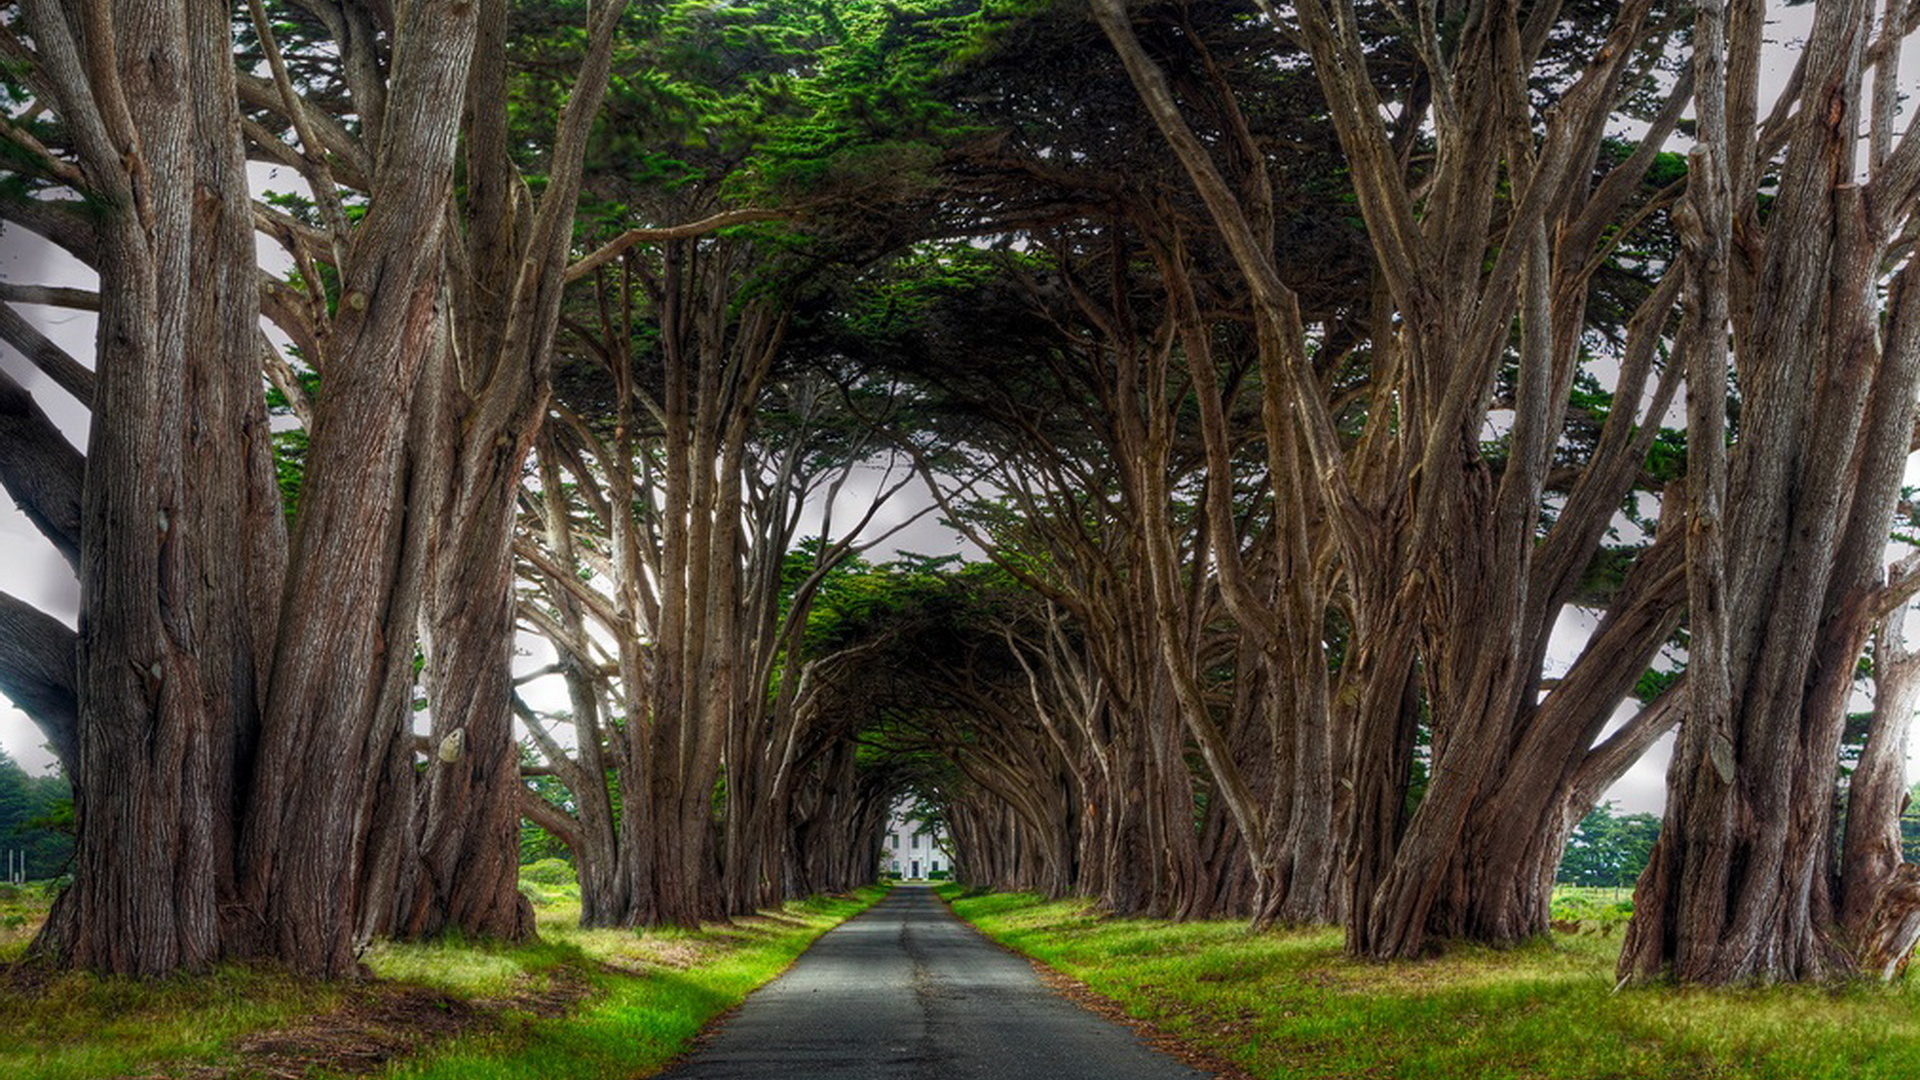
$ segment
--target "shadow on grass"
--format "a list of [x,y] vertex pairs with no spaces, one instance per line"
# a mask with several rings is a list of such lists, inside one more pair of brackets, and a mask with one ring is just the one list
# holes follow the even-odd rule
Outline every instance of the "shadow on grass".
[[1438,958],[1414,963],[1372,964],[1347,959],[1336,929],[1250,931],[1240,922],[1175,923],[1091,915],[1085,901],[1047,902],[1032,896],[955,896],[954,909],[1003,944],[1043,961],[1161,1030],[1256,1076],[1270,1077],[1526,1080],[1665,1080],[1670,1077],[1900,1080],[1920,1074],[1920,992],[1908,984],[1784,987],[1713,993],[1654,987],[1614,992],[1613,968],[1619,938],[1588,933],[1565,934],[1510,949],[1456,946]]

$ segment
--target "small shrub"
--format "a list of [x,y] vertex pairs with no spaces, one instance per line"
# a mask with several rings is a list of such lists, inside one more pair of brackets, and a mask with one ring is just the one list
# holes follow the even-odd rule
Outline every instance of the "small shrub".
[[546,858],[521,867],[520,875],[523,880],[546,886],[577,884],[576,869],[567,861],[557,858]]
[[1554,897],[1550,911],[1553,929],[1562,933],[1590,933],[1608,936],[1623,928],[1632,916],[1631,899],[1611,900],[1597,895],[1577,893],[1563,893]]

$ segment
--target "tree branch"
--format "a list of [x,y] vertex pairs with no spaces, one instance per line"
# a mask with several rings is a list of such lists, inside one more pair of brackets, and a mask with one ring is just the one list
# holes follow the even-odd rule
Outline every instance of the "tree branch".
[[81,496],[86,460],[44,414],[29,392],[0,370],[0,483],[30,520],[46,536],[77,571],[80,562]]
[[564,278],[569,283],[579,280],[636,245],[702,236],[727,227],[761,221],[786,220],[790,215],[782,211],[744,208],[721,212],[696,221],[675,226],[631,229],[568,267]]
[[8,594],[0,593],[0,691],[13,701],[46,736],[68,779],[78,779],[77,708],[75,661],[77,634],[58,620]]
[[9,304],[0,301],[0,338],[18,350],[38,369],[85,406],[91,409],[94,387],[94,374],[64,350],[42,334]]

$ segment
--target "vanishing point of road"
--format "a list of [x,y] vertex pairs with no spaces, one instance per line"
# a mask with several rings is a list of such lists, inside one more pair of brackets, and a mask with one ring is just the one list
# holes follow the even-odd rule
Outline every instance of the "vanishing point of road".
[[755,993],[697,1052],[661,1080],[854,1080],[1198,1080],[1204,1075],[1146,1046],[1131,1031],[1081,1008],[1046,987],[1026,961],[997,947],[956,919],[925,886],[901,886],[870,910],[819,938],[786,974]]

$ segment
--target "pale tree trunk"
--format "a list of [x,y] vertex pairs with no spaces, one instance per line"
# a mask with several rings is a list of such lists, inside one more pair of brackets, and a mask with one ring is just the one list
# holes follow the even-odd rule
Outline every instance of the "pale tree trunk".
[[[549,424],[539,442],[540,494],[548,550],[554,566],[540,575],[552,586],[548,591],[553,623],[545,634],[558,654],[558,665],[568,692],[575,743],[571,755],[547,729],[545,719],[520,706],[521,718],[550,766],[569,788],[575,807],[571,816],[530,795],[547,819],[535,821],[567,839],[581,887],[581,925],[587,927],[615,926],[626,905],[619,872],[618,831],[608,779],[610,767],[600,671],[603,659],[593,652],[585,609],[594,605],[604,626],[617,622],[602,595],[579,589],[576,569],[580,564],[574,540],[573,507],[564,494],[560,458],[569,457],[576,475],[586,474],[587,468],[561,447],[568,430]],[[536,622],[548,618],[544,610],[524,603],[521,611]]]
[[[743,710],[764,708],[741,635],[750,629],[746,601],[743,479],[756,412],[784,330],[784,311],[771,297],[732,308],[748,249],[731,241],[699,242],[698,235],[726,222],[724,215],[682,229],[635,230],[578,265],[596,273],[642,238],[666,239],[659,266],[643,268],[629,254],[604,308],[603,326],[581,339],[611,375],[618,417],[610,443],[575,422],[568,428],[583,446],[566,467],[594,504],[608,538],[592,568],[607,581],[604,595],[567,580],[577,569],[562,562],[542,568],[551,590],[566,591],[612,634],[619,654],[602,674],[625,722],[604,757],[617,774],[622,805],[612,870],[589,917],[622,925],[691,925],[723,915],[728,900],[720,873],[714,800],[728,735]],[[634,341],[642,317],[660,329],[658,373],[636,369]],[[578,662],[591,649],[577,628],[556,625]],[[569,766],[573,784],[604,784],[604,774]],[[651,311],[639,315],[641,280]]]
[[[606,441],[579,417],[562,408],[541,439],[541,492],[548,536],[545,551],[522,545],[520,555],[538,569],[546,604],[522,604],[521,615],[539,627],[558,650],[572,708],[575,747],[569,750],[547,729],[546,719],[524,711],[523,718],[553,771],[570,789],[576,807],[571,815],[540,799],[529,800],[534,820],[570,842],[582,887],[582,926],[628,926],[654,875],[653,808],[647,794],[664,763],[655,761],[634,719],[644,717],[654,671],[641,642],[652,630],[658,560],[642,522],[653,516],[642,507],[640,394],[624,338],[633,321],[632,283],[623,271],[621,296],[601,309],[625,312],[619,323],[602,327],[605,347],[594,349],[612,379],[616,412],[613,437]],[[590,627],[597,625],[613,640],[614,654],[605,654]],[[591,588],[581,580],[587,568],[606,579],[604,588]],[[619,813],[614,803],[615,776],[620,794]],[[579,544],[576,535],[602,538]]]
[[467,177],[473,208],[454,317],[460,333],[459,362],[448,367],[449,393],[470,404],[462,414],[448,417],[442,436],[448,445],[447,491],[434,504],[440,530],[425,623],[426,683],[433,724],[424,803],[421,886],[400,929],[415,936],[451,927],[470,935],[517,939],[533,934],[532,910],[518,890],[519,748],[512,731],[512,662],[516,612],[512,545],[523,466],[547,407],[553,346],[589,129],[604,97],[616,28],[627,5],[607,0],[591,9],[587,51],[556,135],[545,188],[529,223],[524,182],[507,155],[506,2],[491,0],[481,5],[479,60],[472,68]]
[[1666,823],[1636,892],[1635,915],[1619,964],[1622,978],[1717,985],[1826,978],[1853,970],[1857,961],[1835,936],[1833,780],[1855,664],[1885,598],[1882,561],[1912,427],[1911,409],[1920,367],[1920,286],[1909,264],[1894,275],[1883,306],[1876,295],[1890,245],[1914,210],[1920,141],[1908,133],[1895,150],[1884,115],[1870,116],[1870,182],[1855,180],[1857,131],[1867,110],[1862,77],[1875,48],[1895,48],[1905,29],[1893,23],[1875,46],[1872,4],[1859,0],[1818,3],[1802,64],[1796,115],[1772,128],[1786,148],[1765,230],[1755,219],[1757,173],[1752,127],[1761,19],[1754,5],[1701,5],[1696,33],[1702,124],[1690,199],[1700,211],[1687,220],[1695,379],[1689,398],[1690,425],[1709,435],[1726,407],[1725,362],[1716,358],[1729,319],[1742,408],[1739,436],[1723,468],[1709,457],[1690,484],[1690,530],[1703,547],[1689,569],[1695,612],[1714,636],[1689,659],[1690,707],[1670,772]]
[[1840,858],[1840,923],[1861,970],[1887,980],[1904,969],[1920,935],[1920,868],[1904,860],[1900,822],[1909,797],[1905,769],[1912,718],[1920,708],[1920,655],[1906,648],[1900,637],[1900,616],[1884,620],[1877,629],[1874,657],[1875,698],[1866,745],[1848,783],[1845,827]]

